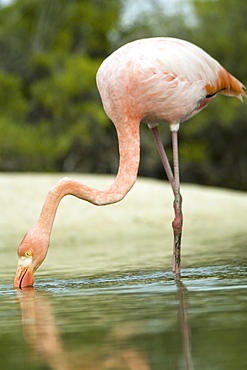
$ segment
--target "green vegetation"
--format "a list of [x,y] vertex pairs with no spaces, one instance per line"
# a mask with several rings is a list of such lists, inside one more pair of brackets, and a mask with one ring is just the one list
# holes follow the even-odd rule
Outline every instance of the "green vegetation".
[[[189,0],[186,13],[181,5],[179,12],[166,12],[166,6],[157,0],[152,2],[150,10],[129,22],[123,22],[123,16],[125,1],[115,0],[15,0],[7,6],[0,7],[0,154],[0,171],[73,171],[107,173],[116,173],[118,165],[117,141],[114,127],[104,113],[95,82],[95,74],[102,60],[115,49],[126,42],[139,38],[163,35],[188,39],[203,48],[243,82],[247,84],[247,56],[246,52],[247,44],[247,2],[235,0]],[[247,113],[246,104],[240,104],[237,100],[219,96],[202,112],[188,123],[183,124],[180,133],[181,177],[183,181],[187,181],[247,190],[247,144]],[[141,175],[165,178],[164,172],[155,148],[149,129],[142,125]],[[167,126],[161,128],[165,146],[169,152],[170,138]]]

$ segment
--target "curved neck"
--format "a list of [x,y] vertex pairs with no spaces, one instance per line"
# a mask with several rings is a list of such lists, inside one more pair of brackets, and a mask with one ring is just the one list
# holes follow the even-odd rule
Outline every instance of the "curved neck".
[[124,123],[117,128],[120,160],[118,173],[115,180],[109,188],[104,190],[99,190],[91,188],[84,184],[75,180],[68,178],[64,178],[54,185],[50,190],[44,204],[39,218],[38,223],[43,230],[50,233],[52,228],[58,206],[62,198],[67,195],[72,195],[96,205],[103,205],[115,203],[121,200],[127,194],[134,184],[136,180],[139,165],[140,155],[140,146],[139,123],[135,121],[133,122]]

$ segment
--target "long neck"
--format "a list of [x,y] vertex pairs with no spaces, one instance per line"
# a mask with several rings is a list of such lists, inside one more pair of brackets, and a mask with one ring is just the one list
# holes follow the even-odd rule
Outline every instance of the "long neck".
[[130,123],[125,123],[117,128],[120,160],[118,173],[115,180],[109,188],[104,190],[99,190],[91,188],[84,184],[75,180],[68,178],[64,178],[57,183],[50,189],[42,209],[38,223],[46,232],[50,233],[52,228],[58,206],[62,198],[67,195],[72,195],[96,205],[103,205],[115,203],[123,199],[134,184],[136,179],[139,165],[140,155],[140,147],[139,122],[134,121]]

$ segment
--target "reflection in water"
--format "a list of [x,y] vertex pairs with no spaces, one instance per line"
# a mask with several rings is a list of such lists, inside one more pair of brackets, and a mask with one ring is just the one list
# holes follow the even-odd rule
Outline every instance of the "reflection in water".
[[184,359],[185,364],[183,368],[187,369],[188,370],[192,370],[193,368],[192,364],[191,349],[191,332],[189,324],[187,309],[187,304],[185,294],[187,290],[181,280],[176,280],[177,290],[177,294],[179,305],[179,311],[180,323],[182,339],[182,343]]
[[[136,349],[132,342],[133,337],[136,335],[136,328],[131,323],[119,322],[104,337],[100,345],[93,349],[83,348],[79,351],[65,349],[63,345],[50,301],[48,296],[42,292],[38,292],[33,288],[27,288],[22,290],[16,290],[19,304],[21,309],[23,330],[25,340],[27,345],[32,349],[29,360],[32,361],[33,368],[40,368],[43,364],[54,370],[65,370],[86,369],[90,370],[109,369],[144,370],[152,369],[150,363],[145,352]],[[179,306],[179,320],[182,337],[183,358],[178,356],[177,362],[178,369],[183,369],[192,370],[190,331],[187,313],[187,307],[185,294],[186,290],[182,282],[177,280],[177,295]],[[114,344],[114,349],[110,344]]]
[[[0,353],[1,363],[0,368],[25,370],[64,369],[95,369],[120,370],[125,369],[180,370],[188,369],[247,370],[246,336],[247,328],[247,303],[246,299],[247,279],[247,270],[245,266],[225,266],[208,267],[197,269],[191,268],[183,271],[183,285],[173,280],[172,274],[161,271],[138,270],[133,273],[112,273],[84,276],[78,279],[55,280],[47,279],[36,287],[37,291],[6,290],[1,292],[0,339]],[[16,295],[22,310],[24,336],[20,334],[20,315],[17,311]]]
[[31,353],[30,360],[37,365],[40,362],[44,361],[53,369],[58,369],[65,370],[70,369],[59,336],[52,308],[47,297],[44,294],[36,292],[34,288],[30,287],[22,290],[17,289],[17,295],[21,310],[22,316],[23,333],[26,343],[35,351]]
[[[85,369],[112,369],[149,370],[148,361],[145,355],[130,347],[119,351],[116,356],[116,351],[110,352],[107,346],[103,346],[96,351],[87,353],[82,350],[80,355],[78,354],[69,355],[63,347],[61,341],[52,309],[48,297],[32,288],[27,288],[17,291],[18,301],[19,301],[22,314],[22,320],[24,336],[26,343],[35,351],[32,354],[32,362],[40,365],[44,361],[51,369],[60,370]],[[118,325],[120,326],[105,339],[105,344],[111,340],[118,341],[125,338],[128,332],[130,332],[126,326]],[[80,363],[79,367],[68,361],[71,357],[77,358],[77,363]],[[108,352],[106,357],[106,351]]]

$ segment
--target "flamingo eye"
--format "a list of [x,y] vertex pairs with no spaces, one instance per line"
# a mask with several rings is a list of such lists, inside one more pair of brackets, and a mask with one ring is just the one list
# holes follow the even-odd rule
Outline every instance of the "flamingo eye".
[[32,252],[30,251],[26,251],[25,254],[26,257],[28,257],[32,256]]

